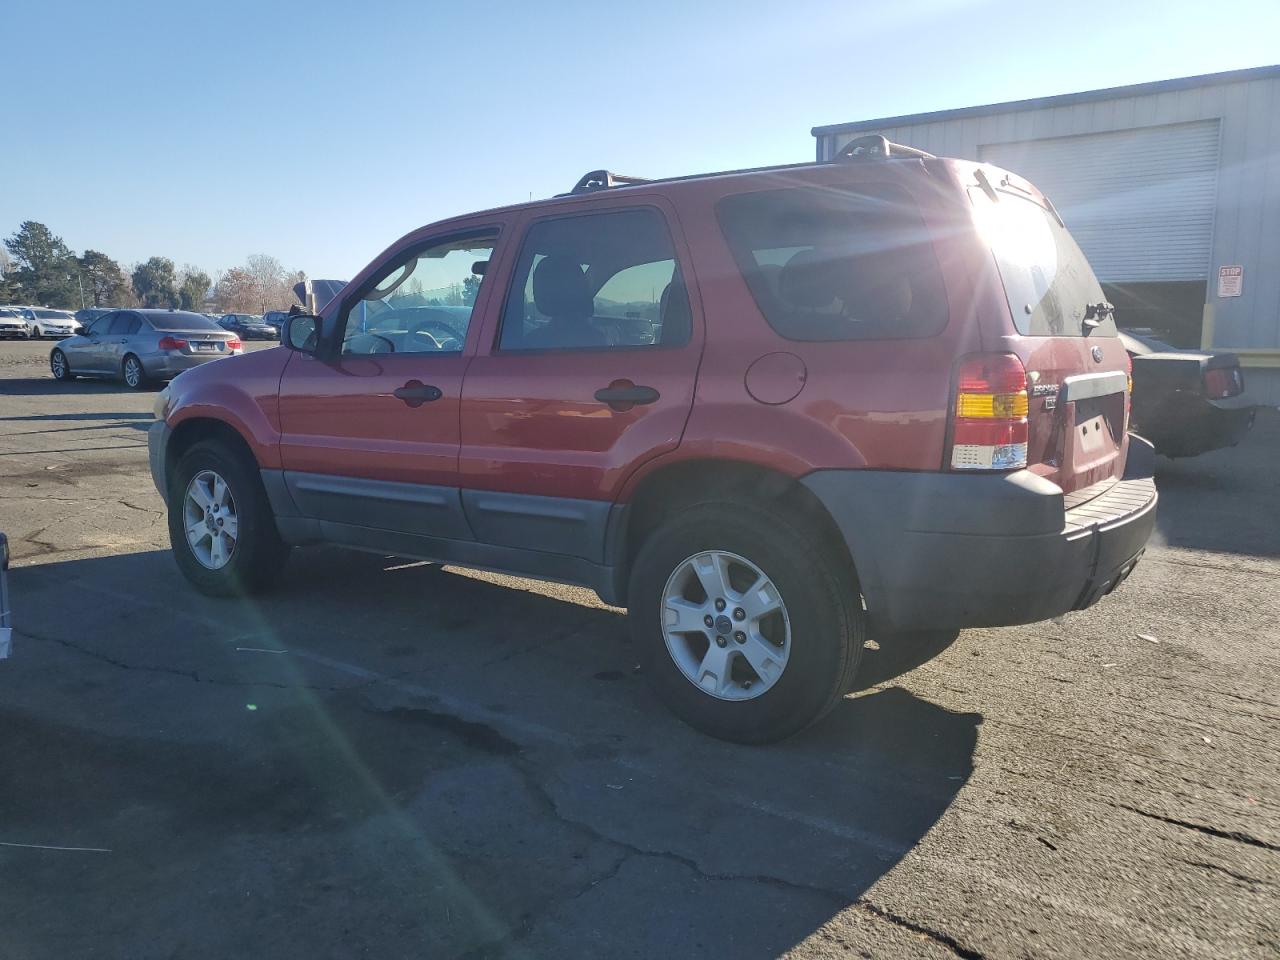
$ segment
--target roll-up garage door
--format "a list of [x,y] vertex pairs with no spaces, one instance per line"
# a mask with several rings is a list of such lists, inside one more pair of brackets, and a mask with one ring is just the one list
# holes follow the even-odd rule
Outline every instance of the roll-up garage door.
[[980,146],[980,158],[1026,177],[1053,201],[1101,280],[1110,283],[1204,280],[1208,275],[1215,205],[1219,149],[1218,120]]

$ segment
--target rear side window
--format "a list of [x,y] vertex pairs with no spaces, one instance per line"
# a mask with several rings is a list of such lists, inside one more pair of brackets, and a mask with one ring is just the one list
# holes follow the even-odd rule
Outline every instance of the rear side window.
[[1051,212],[1033,200],[1002,191],[994,201],[982,190],[969,190],[979,233],[992,249],[1006,294],[1015,327],[1020,334],[1035,336],[1117,336],[1114,318],[1106,315],[1101,323],[1091,328],[1084,326],[1087,307],[1105,301],[1105,296],[1087,260],[1069,232]]
[[926,228],[910,195],[891,185],[865,185],[843,188],[794,188],[735,195],[723,199],[717,207],[721,228],[755,300],[769,324],[784,338],[807,341],[920,338],[938,334],[947,324],[947,306],[941,274]]

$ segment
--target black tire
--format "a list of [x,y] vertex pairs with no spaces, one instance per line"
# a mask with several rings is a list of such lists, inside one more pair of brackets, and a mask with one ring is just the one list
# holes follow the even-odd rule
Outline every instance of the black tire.
[[[750,744],[780,741],[806,728],[828,713],[852,686],[864,643],[865,618],[851,568],[814,545],[822,540],[819,533],[774,508],[748,503],[708,502],[691,506],[671,518],[646,539],[633,563],[628,593],[632,634],[644,670],[659,698],[688,725],[719,739]],[[662,628],[663,593],[670,577],[683,561],[707,549],[725,551],[751,561],[775,584],[787,609],[791,627],[791,651],[788,662],[773,686],[752,700],[722,700],[702,690],[679,669],[668,650]]]
[[[261,592],[275,585],[283,572],[290,549],[279,536],[260,476],[254,466],[246,462],[245,455],[216,440],[197,442],[183,454],[170,475],[168,494],[168,524],[172,551],[179,569],[198,590],[212,596],[236,596]],[[226,565],[212,570],[198,560],[186,536],[184,508],[187,490],[194,476],[209,469],[224,480],[230,489],[238,517],[238,536]]]
[[140,391],[145,390],[149,387],[151,381],[147,375],[142,363],[137,356],[130,353],[123,358],[121,369],[121,377],[125,384],[132,389]]
[[[56,348],[50,353],[50,367],[52,376],[57,380],[64,382],[68,382],[76,379],[76,375],[72,370],[64,352]],[[61,363],[57,362],[60,357]]]

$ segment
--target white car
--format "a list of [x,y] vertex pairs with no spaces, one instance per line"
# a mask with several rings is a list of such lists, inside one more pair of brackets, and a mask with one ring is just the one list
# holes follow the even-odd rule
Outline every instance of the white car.
[[71,313],[67,311],[41,307],[24,307],[18,308],[27,322],[32,336],[38,339],[49,338],[62,338],[69,337],[79,332],[80,326]]
[[0,338],[21,338],[28,339],[32,336],[30,327],[19,308],[0,306]]

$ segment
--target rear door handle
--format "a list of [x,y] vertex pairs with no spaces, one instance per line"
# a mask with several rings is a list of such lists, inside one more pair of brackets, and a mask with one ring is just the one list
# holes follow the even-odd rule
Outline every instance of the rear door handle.
[[616,380],[607,387],[596,391],[594,395],[596,400],[607,404],[614,409],[625,411],[636,405],[646,405],[656,402],[660,397],[659,391],[649,386],[635,384],[628,380]]
[[413,379],[393,391],[393,395],[404,402],[408,407],[415,408],[425,403],[440,399],[443,395],[440,389],[432,385],[424,384],[420,380]]

